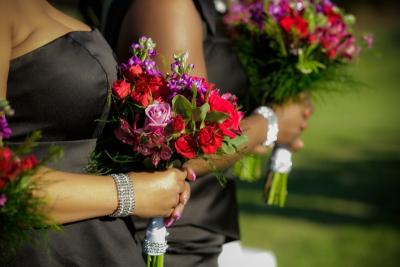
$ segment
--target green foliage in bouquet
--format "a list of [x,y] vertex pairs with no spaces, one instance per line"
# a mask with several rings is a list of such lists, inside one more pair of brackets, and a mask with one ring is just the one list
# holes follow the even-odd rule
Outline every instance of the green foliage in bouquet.
[[[301,92],[328,91],[332,90],[336,91],[356,84],[348,67],[362,49],[351,31],[355,20],[354,16],[347,14],[329,1],[293,1],[289,0],[271,1],[258,1],[239,1],[231,6],[230,10],[224,18],[234,43],[234,48],[248,76],[249,82],[249,93],[243,104],[246,108],[250,109],[260,105],[272,104],[280,104],[290,99],[296,98]],[[372,38],[369,34],[363,37],[368,43],[369,47],[372,43]]]
[[58,225],[45,213],[46,201],[44,198],[33,197],[33,192],[40,190],[40,176],[37,169],[44,163],[58,159],[62,154],[62,150],[56,146],[52,146],[45,157],[39,161],[34,155],[29,154],[33,150],[41,136],[40,132],[34,132],[26,138],[24,142],[18,147],[10,147],[4,139],[8,139],[11,135],[11,130],[8,126],[6,116],[11,115],[13,113],[6,100],[0,100],[0,223],[0,255],[3,260],[13,256],[16,251],[25,243],[36,241],[36,236],[29,230],[36,229],[46,229],[59,230]]

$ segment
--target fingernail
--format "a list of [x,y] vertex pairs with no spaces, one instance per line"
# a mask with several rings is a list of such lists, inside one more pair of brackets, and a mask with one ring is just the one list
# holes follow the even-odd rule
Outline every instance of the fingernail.
[[171,217],[165,220],[165,226],[168,227],[169,227],[174,223],[175,219]]
[[173,218],[174,216],[175,221],[177,221],[181,218],[181,214],[179,212],[175,212],[177,213],[174,213]]
[[193,171],[192,174],[192,181],[195,181],[196,179],[197,178],[195,173]]

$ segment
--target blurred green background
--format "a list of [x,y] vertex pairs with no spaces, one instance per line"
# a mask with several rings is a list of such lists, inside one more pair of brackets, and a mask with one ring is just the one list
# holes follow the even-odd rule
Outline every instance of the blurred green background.
[[373,32],[375,39],[374,50],[363,54],[362,59],[354,66],[355,78],[365,85],[357,88],[348,88],[348,92],[327,94],[317,98],[315,102],[315,112],[304,135],[305,148],[294,156],[294,167],[289,178],[287,206],[283,208],[268,207],[260,201],[262,180],[258,183],[240,183],[238,193],[241,211],[240,219],[243,243],[248,246],[266,249],[275,253],[279,267],[375,267],[379,266],[392,267],[400,267],[400,101],[400,37],[399,4],[394,1],[342,1],[344,6],[357,17],[357,33]]
[[[336,1],[357,17],[357,33],[373,32],[375,39],[374,49],[364,54],[354,68],[356,79],[365,85],[355,88],[348,88],[348,92],[327,94],[319,97],[315,100],[315,112],[304,135],[305,148],[294,156],[294,167],[289,178],[289,193],[286,208],[267,207],[261,200],[262,181],[255,183],[239,182],[238,197],[241,211],[240,220],[243,243],[247,246],[270,250],[276,255],[279,267],[400,267],[400,181],[400,62],[400,23],[398,19],[400,3],[395,0],[359,0],[345,1]],[[53,0],[52,2],[71,15],[79,17],[76,11],[78,0]]]

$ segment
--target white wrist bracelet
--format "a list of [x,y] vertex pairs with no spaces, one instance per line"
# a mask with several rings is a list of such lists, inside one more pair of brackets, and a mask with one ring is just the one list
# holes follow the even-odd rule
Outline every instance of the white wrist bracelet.
[[134,209],[135,205],[134,195],[133,190],[133,186],[130,177],[126,174],[121,173],[117,174],[111,174],[111,175],[114,180],[117,189],[118,199],[118,206],[116,210],[111,214],[108,216],[115,217],[125,217],[131,215]]
[[265,106],[261,106],[254,110],[254,114],[258,114],[262,116],[267,120],[268,126],[267,134],[266,139],[262,144],[264,146],[272,146],[275,142],[277,139],[279,129],[278,128],[278,120],[276,116],[274,111],[270,108]]

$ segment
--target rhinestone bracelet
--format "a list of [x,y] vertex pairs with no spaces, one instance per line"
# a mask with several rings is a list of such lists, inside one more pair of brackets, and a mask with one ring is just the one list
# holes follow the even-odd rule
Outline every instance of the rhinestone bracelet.
[[118,206],[116,210],[111,214],[108,216],[115,217],[125,217],[131,215],[134,209],[135,205],[134,195],[133,190],[133,186],[130,177],[126,174],[121,173],[117,174],[111,174],[112,178],[113,178],[116,185],[118,197]]
[[262,116],[267,120],[268,126],[267,135],[266,140],[261,144],[264,146],[272,146],[275,142],[277,139],[279,129],[278,128],[278,120],[276,116],[274,111],[270,108],[265,106],[261,106],[254,110],[254,113],[258,114]]

